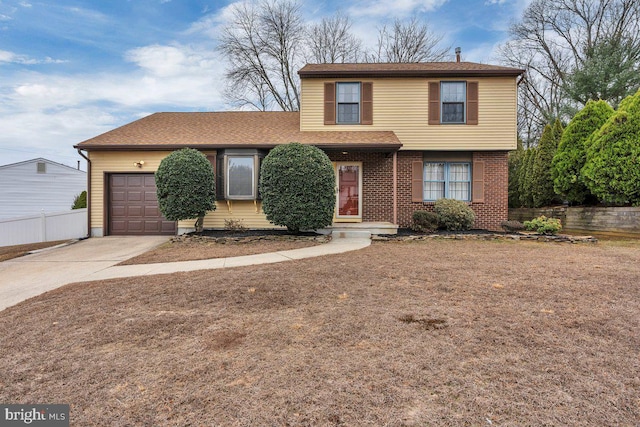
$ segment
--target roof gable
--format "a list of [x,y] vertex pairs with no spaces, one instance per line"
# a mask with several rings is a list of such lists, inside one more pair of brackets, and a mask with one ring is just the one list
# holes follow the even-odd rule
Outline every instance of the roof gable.
[[86,172],[70,166],[52,161],[44,158],[39,157],[41,158],[37,158],[19,162],[4,165],[0,165],[0,170],[9,169],[13,168],[20,167],[30,164],[42,163],[46,163],[55,167],[63,169],[68,172],[76,172],[82,174],[86,174]]

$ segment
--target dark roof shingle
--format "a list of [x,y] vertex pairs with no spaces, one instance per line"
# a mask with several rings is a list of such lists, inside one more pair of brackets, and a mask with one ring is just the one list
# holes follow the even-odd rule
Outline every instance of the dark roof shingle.
[[477,77],[518,76],[524,73],[523,69],[469,62],[425,62],[421,63],[386,63],[308,64],[298,71],[301,78],[324,77],[328,78],[345,77],[428,77]]
[[292,142],[315,145],[322,148],[358,147],[372,149],[399,149],[401,144],[394,132],[388,131],[300,131],[300,116],[298,112],[166,112],[153,114],[77,144],[75,148],[91,150],[146,149],[173,149],[182,147],[211,148],[239,147],[248,148],[271,148],[277,145]]

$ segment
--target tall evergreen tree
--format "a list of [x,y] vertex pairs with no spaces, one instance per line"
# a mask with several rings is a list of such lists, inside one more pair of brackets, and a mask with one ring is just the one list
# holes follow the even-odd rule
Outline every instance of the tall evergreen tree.
[[536,156],[533,164],[531,184],[533,207],[540,207],[550,205],[556,200],[556,196],[553,185],[552,161],[557,149],[563,130],[558,118],[553,125],[546,125],[539,141]]
[[596,101],[590,100],[581,111],[576,114],[567,126],[562,135],[556,154],[553,159],[554,192],[563,197],[571,204],[581,204],[593,197],[586,185],[581,172],[586,160],[586,151],[589,138],[594,132],[598,131],[607,120],[615,112],[605,100]]
[[519,195],[520,205],[523,207],[533,207],[532,189],[533,165],[537,151],[537,147],[532,147],[524,151],[522,163],[519,172]]
[[619,108],[593,136],[592,144],[587,151],[587,160],[582,171],[587,185],[591,192],[604,201],[612,203],[630,203],[636,206],[640,206],[640,89],[636,94],[625,98],[621,103]]
[[516,150],[509,152],[508,159],[508,201],[510,208],[516,208],[521,206],[520,199],[520,194],[519,190],[520,186],[520,171],[522,167],[525,151],[523,147],[522,140],[518,137]]

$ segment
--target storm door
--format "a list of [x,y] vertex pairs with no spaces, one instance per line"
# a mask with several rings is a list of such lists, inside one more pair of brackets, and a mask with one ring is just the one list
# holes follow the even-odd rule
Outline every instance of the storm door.
[[336,162],[336,176],[337,190],[335,215],[338,222],[358,222],[362,220],[362,163],[358,162]]

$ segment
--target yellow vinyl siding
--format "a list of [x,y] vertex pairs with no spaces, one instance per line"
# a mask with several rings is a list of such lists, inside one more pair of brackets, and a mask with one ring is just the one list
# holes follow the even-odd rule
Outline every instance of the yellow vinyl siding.
[[[478,78],[431,79],[421,78],[336,79],[329,80],[310,78],[302,79],[301,131],[351,131],[386,130],[394,131],[403,145],[402,150],[510,150],[516,148],[517,118],[517,96],[516,79],[512,77],[503,77],[489,78]],[[457,81],[479,81],[479,125],[428,125],[428,82],[444,80]],[[323,104],[324,81],[373,81],[373,125],[324,125]]]
[[[105,176],[109,173],[152,173],[156,171],[162,159],[171,153],[168,151],[119,151],[113,152],[93,151],[88,154],[91,161],[90,201],[91,205],[91,228],[106,228],[105,219]],[[277,228],[267,220],[261,209],[261,204],[257,201],[258,213],[253,201],[231,201],[231,210],[230,212],[226,201],[219,201],[216,210],[207,214],[204,224],[205,228],[224,228],[224,219],[241,219],[246,228]],[[178,228],[193,228],[195,220],[178,221]],[[135,167],[133,162],[139,162],[144,161],[142,168]],[[204,154],[213,154],[213,152],[204,152]]]
[[[280,228],[269,222],[262,210],[260,201],[228,201],[223,200],[217,202],[215,211],[207,214],[204,221],[204,228],[210,228],[221,229],[225,228],[225,220],[229,219],[240,220],[244,227],[252,229],[267,229]],[[179,227],[193,227],[195,221],[180,221]]]
[[[91,221],[91,228],[104,228],[104,233],[107,230],[105,222],[105,202],[106,174],[122,172],[125,173],[148,173],[156,171],[162,159],[167,156],[171,152],[114,152],[92,151],[88,153],[91,161],[91,179],[89,195],[90,197]],[[138,162],[144,160],[144,165],[140,168],[134,166],[134,162]]]

